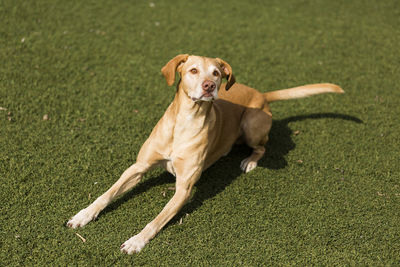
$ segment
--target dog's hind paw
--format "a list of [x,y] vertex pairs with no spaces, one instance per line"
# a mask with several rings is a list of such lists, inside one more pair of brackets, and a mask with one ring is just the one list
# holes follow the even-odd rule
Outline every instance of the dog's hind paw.
[[252,161],[249,156],[249,158],[244,159],[241,163],[240,166],[241,169],[246,173],[250,172],[252,170],[257,167],[257,161]]
[[142,250],[141,249],[149,242],[140,237],[139,234],[132,237],[122,244],[120,248],[122,250],[120,251],[128,254],[138,253]]
[[75,229],[79,227],[83,227],[84,226],[92,220],[95,219],[96,215],[95,214],[91,214],[87,209],[83,209],[74,216],[67,222],[67,226],[71,228]]

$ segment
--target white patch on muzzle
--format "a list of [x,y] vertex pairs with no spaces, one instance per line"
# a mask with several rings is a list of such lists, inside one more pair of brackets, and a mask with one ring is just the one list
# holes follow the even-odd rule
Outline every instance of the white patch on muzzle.
[[[218,90],[220,86],[221,82],[221,78],[213,75],[213,73],[217,66],[212,65],[206,66],[200,64],[196,64],[187,68],[189,69],[195,68],[199,70],[199,75],[192,75],[191,73],[187,73],[184,78],[186,83],[190,89],[188,92],[188,96],[195,102],[200,101],[212,101],[218,98]],[[216,84],[216,88],[210,93],[205,92],[202,87],[202,84],[207,80],[211,81]]]

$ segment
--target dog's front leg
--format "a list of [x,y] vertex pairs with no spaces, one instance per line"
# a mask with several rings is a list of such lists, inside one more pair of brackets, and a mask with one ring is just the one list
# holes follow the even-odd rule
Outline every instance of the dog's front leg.
[[196,169],[192,169],[189,173],[183,173],[182,175],[178,169],[177,172],[176,190],[174,195],[155,219],[148,224],[146,226],[140,233],[132,237],[121,245],[121,251],[130,254],[137,253],[169,222],[179,211],[188,200],[191,194],[192,188],[195,183],[199,178],[201,174],[201,168],[196,165]]
[[97,217],[100,212],[116,197],[122,194],[127,191],[131,188],[135,186],[141,179],[144,173],[151,167],[147,164],[139,163],[137,162],[130,167],[125,171],[114,185],[102,195],[99,197],[90,205],[87,208],[83,209],[74,216],[67,222],[67,226],[73,228],[82,227]]

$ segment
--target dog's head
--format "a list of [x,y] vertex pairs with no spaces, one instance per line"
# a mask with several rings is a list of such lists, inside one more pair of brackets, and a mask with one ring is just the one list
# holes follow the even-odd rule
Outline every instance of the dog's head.
[[166,79],[168,85],[172,86],[175,80],[175,72],[177,71],[181,77],[180,86],[191,99],[196,102],[199,101],[211,101],[218,98],[218,92],[223,78],[228,79],[225,88],[227,90],[234,84],[235,80],[233,75],[231,66],[223,60],[218,58],[209,58],[184,54],[181,54],[170,60],[161,70]]

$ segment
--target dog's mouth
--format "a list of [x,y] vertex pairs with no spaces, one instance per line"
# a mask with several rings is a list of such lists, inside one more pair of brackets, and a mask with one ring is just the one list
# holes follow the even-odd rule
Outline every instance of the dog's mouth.
[[198,98],[196,97],[191,97],[191,98],[194,102],[203,101],[211,101],[215,100],[213,94],[209,92],[207,92],[205,93]]

